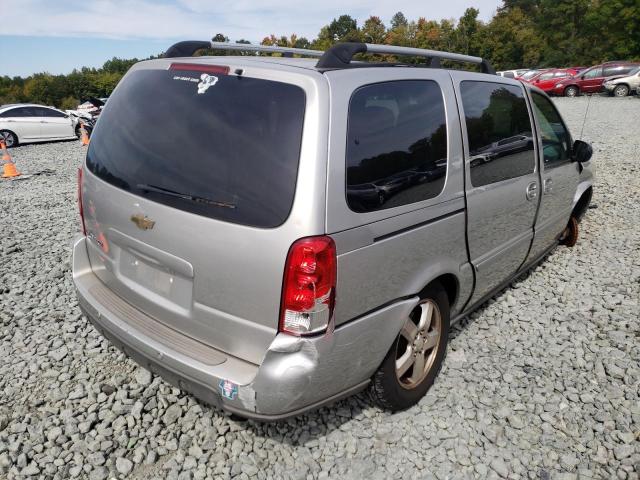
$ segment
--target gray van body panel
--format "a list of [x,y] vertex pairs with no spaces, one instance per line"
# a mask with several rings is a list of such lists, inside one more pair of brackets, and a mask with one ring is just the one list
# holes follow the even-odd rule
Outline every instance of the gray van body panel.
[[[326,73],[330,85],[331,103],[331,127],[328,165],[326,230],[335,239],[338,252],[338,279],[335,318],[338,325],[396,299],[417,294],[434,279],[445,274],[453,274],[459,281],[459,296],[451,311],[457,313],[467,300],[473,286],[473,277],[468,265],[465,240],[465,214],[462,141],[460,134],[458,112],[449,72],[445,70],[430,69],[380,68],[330,71]],[[387,209],[364,213],[356,213],[348,207],[346,200],[346,135],[350,97],[358,87],[368,84],[403,80],[430,80],[436,82],[442,91],[447,125],[448,162],[445,184],[441,193],[434,198]],[[389,255],[389,248],[398,255]]]
[[[471,187],[465,122],[461,120],[459,81],[467,79],[514,85],[529,91],[530,87],[509,78],[437,69],[405,68],[361,68],[318,72],[308,60],[255,57],[201,57],[140,62],[132,68],[166,68],[174,62],[228,65],[245,75],[296,84],[305,90],[307,101],[296,192],[290,216],[279,228],[265,229],[233,224],[184,212],[131,194],[106,183],[84,168],[83,202],[88,233],[74,243],[73,276],[82,310],[107,338],[142,365],[207,402],[248,417],[264,420],[286,418],[363,389],[393,344],[406,318],[419,302],[419,293],[436,278],[446,275],[456,278],[457,295],[451,306],[452,322],[460,319],[556,244],[563,221],[592,183],[591,161],[580,172],[575,163],[568,163],[559,180],[560,169],[542,170],[539,158],[533,175],[479,188]],[[447,122],[448,162],[444,188],[436,198],[368,213],[355,213],[346,203],[345,153],[349,98],[358,87],[372,83],[415,79],[434,80],[442,90]],[[338,268],[336,306],[332,323],[325,334],[297,338],[277,332],[285,258],[292,243],[301,237],[329,234],[336,243]],[[534,180],[540,184],[548,177],[561,187],[531,202],[525,199],[525,186]],[[138,212],[157,222],[152,230],[140,231],[129,218]],[[232,398],[224,397],[219,386],[225,380],[239,388]],[[166,293],[168,279],[174,287]],[[536,141],[536,156],[541,147]]]
[[[259,364],[277,332],[283,271],[286,255],[292,243],[298,238],[324,233],[324,224],[328,115],[328,91],[326,78],[318,72],[276,64],[264,69],[264,62],[243,63],[241,59],[216,59],[216,64],[242,65],[244,77],[256,77],[299,85],[306,93],[306,105],[297,184],[292,208],[288,219],[279,228],[265,229],[230,223],[189,213],[122,190],[100,179],[85,168],[83,196],[90,262],[101,281],[127,301],[164,324],[228,354]],[[168,68],[171,63],[184,60],[190,63],[212,63],[207,58],[163,59],[140,63],[132,68]],[[137,213],[155,221],[153,229],[142,231],[129,219]]]

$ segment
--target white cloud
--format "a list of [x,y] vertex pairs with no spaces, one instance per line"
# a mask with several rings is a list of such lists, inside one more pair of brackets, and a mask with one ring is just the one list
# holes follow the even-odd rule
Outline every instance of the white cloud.
[[[100,0],[86,1],[72,0],[52,2],[45,0],[3,0],[1,35],[12,35],[120,38],[207,39],[217,33],[223,33],[233,40],[244,38],[257,42],[270,33],[278,35],[295,33],[300,36],[315,37],[322,26],[341,14],[348,14],[362,22],[370,15],[377,15],[387,22],[396,11],[401,10],[409,20],[422,16],[432,19],[459,17],[469,5],[463,0],[450,0],[446,2],[397,0],[393,2],[378,0],[351,0],[347,6],[343,0],[325,0],[310,2],[293,2],[289,0],[266,0],[259,2],[247,0],[176,0],[172,1],[136,0]],[[481,18],[489,19],[501,1],[497,0],[476,0],[476,8],[481,9]]]

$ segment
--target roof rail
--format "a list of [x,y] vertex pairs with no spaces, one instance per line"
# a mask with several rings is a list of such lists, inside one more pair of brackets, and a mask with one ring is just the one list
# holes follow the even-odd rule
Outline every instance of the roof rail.
[[250,44],[222,42],[204,41],[182,41],[171,46],[165,53],[164,57],[169,58],[191,56],[198,50],[206,48],[221,50],[252,51],[255,52],[281,53],[285,56],[293,56],[293,54],[315,57],[322,57],[324,52],[316,50],[311,50],[299,48],[274,46],[256,45]]
[[485,59],[478,57],[446,52],[408,47],[351,42],[335,44],[323,54],[316,66],[321,69],[335,69],[348,68],[354,55],[361,53],[388,54],[426,57],[431,59],[431,66],[438,67],[440,58],[459,62],[471,63],[480,65],[483,73],[491,74],[495,74],[495,71],[491,64]]

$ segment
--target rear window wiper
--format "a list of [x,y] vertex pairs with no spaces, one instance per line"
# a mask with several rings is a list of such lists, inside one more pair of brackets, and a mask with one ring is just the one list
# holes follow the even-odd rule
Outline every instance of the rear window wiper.
[[141,190],[144,191],[157,193],[190,201],[197,203],[203,203],[224,208],[228,208],[235,209],[236,207],[235,203],[215,200],[204,197],[183,193],[150,184],[137,184],[136,187]]

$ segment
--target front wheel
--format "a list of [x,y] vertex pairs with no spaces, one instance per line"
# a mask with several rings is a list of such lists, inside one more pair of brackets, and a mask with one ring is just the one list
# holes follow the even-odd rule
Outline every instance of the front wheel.
[[18,146],[18,140],[16,136],[13,132],[6,130],[0,130],[0,140],[4,142],[7,148],[15,147]]
[[578,88],[574,86],[570,86],[565,89],[564,93],[566,97],[576,97],[578,94]]
[[629,92],[629,87],[625,85],[617,85],[613,91],[614,96],[619,97],[624,97],[628,96]]
[[576,245],[578,239],[579,231],[579,226],[577,218],[573,214],[569,220],[567,226],[563,232],[560,239],[560,244],[571,248]]
[[425,292],[421,301],[411,312],[381,365],[372,378],[372,395],[376,402],[383,408],[393,411],[406,409],[417,403],[426,393],[432,385],[441,367],[445,357],[449,331],[449,304],[447,294],[440,285],[432,285]]

